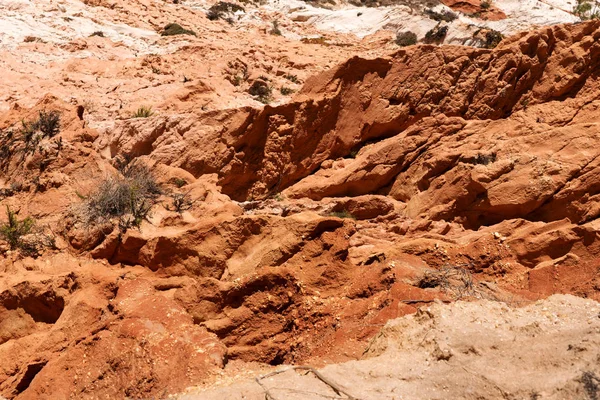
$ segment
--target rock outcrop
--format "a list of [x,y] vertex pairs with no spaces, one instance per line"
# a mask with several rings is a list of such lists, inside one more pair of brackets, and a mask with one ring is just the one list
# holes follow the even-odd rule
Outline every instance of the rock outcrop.
[[[0,394],[9,398],[161,397],[216,378],[228,363],[257,361],[267,365],[339,361],[359,358],[368,342],[388,320],[414,313],[419,307],[435,301],[487,300],[519,306],[560,292],[600,300],[598,226],[600,185],[598,181],[600,22],[549,27],[507,38],[496,49],[420,45],[369,58],[356,56],[308,80],[287,104],[206,109],[197,101],[210,87],[198,82],[171,112],[116,121],[113,127],[90,127],[85,108],[47,95],[30,108],[15,105],[0,116],[0,200],[14,220],[33,217],[37,226],[20,241],[0,241]],[[127,217],[112,208],[104,218],[91,218],[90,205],[106,179],[124,179],[129,167],[143,165],[156,191]],[[49,112],[60,114],[60,128],[31,122]],[[127,187],[125,197],[133,204],[141,188]],[[439,359],[450,360],[445,348],[431,349]],[[495,311],[504,306],[483,303],[482,309]],[[537,331],[535,326],[517,332],[525,336]],[[479,305],[465,305],[469,318]],[[454,351],[470,351],[461,344]]]

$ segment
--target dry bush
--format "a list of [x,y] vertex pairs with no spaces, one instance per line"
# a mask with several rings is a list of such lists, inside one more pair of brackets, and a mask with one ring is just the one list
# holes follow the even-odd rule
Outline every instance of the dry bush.
[[172,203],[171,207],[167,207],[170,211],[174,211],[180,213],[180,214],[184,211],[191,209],[195,201],[191,197],[189,191],[185,193],[171,193],[170,195]]
[[470,271],[464,268],[467,265],[457,266],[447,265],[438,270],[427,271],[417,282],[417,286],[422,289],[429,288],[435,288],[450,295],[456,300],[470,297],[477,298],[496,299],[495,295],[485,286],[474,281],[473,277]]
[[457,19],[458,15],[448,10],[442,10],[441,12],[437,12],[431,9],[427,9],[426,11],[425,9],[425,15],[434,20],[440,22],[451,22]]
[[114,218],[118,218],[120,229],[125,230],[132,226],[139,227],[144,219],[146,219],[152,206],[156,203],[156,200],[161,193],[161,189],[148,167],[140,163],[135,163],[127,166],[122,170],[121,174],[110,177],[101,182],[97,191],[88,197],[85,206],[86,218],[88,222],[102,222]]
[[499,32],[495,30],[489,30],[491,31],[486,32],[485,41],[484,47],[490,49],[497,47],[500,42],[504,39],[504,36]]
[[227,15],[231,15],[239,11],[245,12],[245,9],[243,7],[233,3],[223,1],[219,1],[219,2],[210,7],[207,14],[207,18],[212,21],[220,19],[228,20],[228,23],[231,17]]
[[417,43],[417,36],[415,33],[408,31],[404,32],[401,32],[397,33],[396,37],[395,42],[398,46],[403,47],[414,45]]
[[424,41],[427,43],[442,43],[445,38],[448,32],[449,27],[445,26],[436,26],[436,27],[427,32],[425,36]]

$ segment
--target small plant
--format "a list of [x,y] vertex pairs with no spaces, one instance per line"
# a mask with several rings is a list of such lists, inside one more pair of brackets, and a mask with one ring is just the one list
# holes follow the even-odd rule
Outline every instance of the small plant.
[[151,107],[142,106],[137,109],[137,111],[133,114],[132,118],[146,118],[150,117],[154,114]]
[[445,38],[448,32],[448,27],[446,26],[436,26],[436,27],[427,32],[425,36],[425,42],[428,43],[441,43]]
[[267,78],[262,76],[253,82],[252,86],[248,90],[249,94],[255,96],[256,100],[264,104],[268,104],[273,100],[272,92],[272,88],[267,84],[266,80]]
[[239,11],[245,12],[244,8],[236,4],[228,2],[223,1],[219,1],[219,2],[210,7],[206,15],[209,20],[214,21],[220,19],[225,19],[223,20],[231,19],[231,24],[233,21],[228,14],[232,14]]
[[285,197],[279,192],[274,195],[273,194],[273,199],[279,202],[283,201],[284,199],[285,201]]
[[579,379],[579,380],[583,385],[588,398],[592,400],[598,400],[600,392],[600,379],[595,373],[590,371],[585,371]]
[[301,42],[306,44],[310,44],[327,45],[327,40],[325,37],[321,36],[317,37],[309,37],[301,38]]
[[23,120],[21,121],[22,127],[21,125],[20,133],[25,143],[27,144],[31,143],[34,137],[34,136],[38,129],[37,126],[37,121],[27,121]]
[[30,233],[34,227],[35,221],[30,217],[28,217],[23,220],[19,221],[16,213],[7,205],[6,208],[6,214],[8,218],[8,222],[5,224],[0,226],[0,236],[7,242],[12,250],[24,247],[24,242],[22,241],[22,237]]
[[442,10],[441,12],[437,12],[431,9],[426,9],[425,13],[429,18],[439,22],[451,22],[457,19],[458,17],[456,14],[448,10]]
[[331,212],[329,215],[333,217],[344,219],[357,219],[351,213],[346,210],[342,210],[342,211]]
[[243,82],[247,81],[249,76],[247,64],[241,60],[237,59],[234,61],[229,61],[226,70],[225,68],[226,79],[235,86],[241,86]]
[[187,183],[187,181],[181,178],[176,177],[172,179],[173,184],[178,188],[180,188],[186,185]]
[[105,37],[104,32],[100,31],[96,31],[92,33],[89,37]]
[[296,83],[296,84],[300,83],[298,78],[297,75],[287,74],[283,77],[291,82]]
[[186,193],[174,193],[170,195],[172,202],[172,208],[170,208],[171,211],[175,211],[181,214],[184,211],[189,210],[193,206],[194,202],[190,197],[188,192]]
[[42,133],[44,137],[52,137],[59,133],[60,129],[60,114],[58,111],[54,111],[46,112],[46,110],[39,111],[38,128]]
[[123,169],[122,174],[108,178],[99,185],[98,190],[86,198],[85,210],[88,222],[107,220],[115,217],[119,219],[119,226],[123,231],[133,226],[139,227],[142,221],[147,218],[151,207],[155,204],[157,197],[161,194],[161,190],[149,169],[142,163],[126,165]]
[[417,43],[417,36],[415,33],[408,31],[404,32],[398,32],[396,36],[395,42],[398,46],[403,47],[414,45]]
[[269,94],[264,95],[260,95],[256,97],[256,100],[264,104],[270,104],[273,99],[273,98],[270,91]]
[[280,93],[285,96],[289,95],[295,92],[294,91],[294,90],[290,88],[283,86],[280,89]]
[[167,25],[166,25],[163,30],[161,36],[187,35],[197,36],[195,32],[191,30],[185,29],[180,25],[175,23],[171,23]]
[[43,43],[43,41],[41,38],[33,36],[26,36],[23,41],[25,43],[29,43],[36,42]]
[[497,158],[497,154],[494,152],[486,154],[482,153],[479,153],[475,156],[473,160],[475,164],[482,165],[488,165],[495,162]]
[[276,20],[272,22],[272,28],[270,32],[270,34],[280,36],[283,34],[279,28],[279,24],[277,20]]
[[488,0],[483,0],[480,5],[481,9],[486,10],[490,9],[491,7],[491,2]]
[[576,6],[574,7],[573,14],[583,20],[600,19],[600,12],[598,4],[589,0],[578,0]]
[[54,110],[49,112],[43,110],[39,112],[39,118],[34,121],[29,121],[21,120],[22,125],[19,131],[25,144],[25,153],[31,153],[35,152],[39,144],[42,139],[52,137],[58,134],[60,130],[60,113]]
[[486,32],[485,39],[485,43],[484,47],[488,49],[492,49],[498,46],[498,45],[504,38],[504,36],[499,32],[495,30],[489,30],[491,31]]

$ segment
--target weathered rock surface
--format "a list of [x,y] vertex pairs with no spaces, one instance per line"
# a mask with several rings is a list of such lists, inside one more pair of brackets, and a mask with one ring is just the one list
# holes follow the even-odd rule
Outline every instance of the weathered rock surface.
[[[541,398],[547,399],[592,398],[596,397],[600,371],[597,362],[600,334],[599,303],[570,296],[553,296],[548,299],[520,309],[512,309],[498,303],[489,302],[440,304],[424,307],[413,315],[389,321],[369,345],[361,360],[326,367],[318,370],[324,377],[346,393],[361,399],[392,399],[400,397],[408,399],[456,398],[470,399]],[[244,398],[251,400],[263,399],[266,387],[274,398],[318,400],[336,396],[335,390],[310,373],[291,370],[260,379],[262,385],[243,376],[228,379],[236,383],[216,389],[192,389],[177,398],[189,400],[212,399],[217,398],[226,400]]]
[[[47,248],[35,259],[0,242],[0,395],[10,398],[162,397],[190,386],[213,381],[228,363],[259,362],[267,365],[336,362],[359,358],[367,344],[388,320],[412,313],[429,302],[485,299],[497,302],[456,306],[455,316],[468,319],[480,312],[503,312],[501,301],[518,306],[561,292],[600,300],[598,225],[598,155],[600,22],[550,27],[508,38],[493,50],[456,46],[417,46],[350,59],[309,79],[290,102],[258,108],[225,102],[203,109],[201,100],[227,86],[226,98],[234,93],[227,77],[212,89],[208,83],[197,83],[174,103],[159,85],[151,92],[173,106],[147,118],[127,118],[92,128],[84,107],[62,101],[59,96],[44,96],[30,109],[14,103],[0,118],[0,200],[22,217],[33,216]],[[125,226],[117,217],[101,221],[86,219],[84,206],[105,178],[122,174],[125,164],[145,163],[162,190],[137,228]],[[51,137],[27,135],[27,124],[42,111],[60,111],[60,132]],[[578,372],[567,368],[549,395],[575,394],[582,386],[572,382],[589,366],[589,351],[577,363]],[[569,299],[563,311],[557,298],[549,303],[562,313],[574,309],[581,323],[595,302]],[[483,382],[473,396],[489,391],[521,395],[537,386],[495,388]],[[435,389],[444,389],[443,372],[464,364],[439,364]],[[89,3],[89,7],[112,7],[115,14],[127,14],[122,3]],[[291,70],[259,66],[281,80]],[[517,331],[523,347],[534,347],[528,332]],[[340,49],[322,57],[335,61],[350,53]],[[175,209],[176,194],[191,199],[185,208]],[[560,349],[556,363],[573,361]],[[244,60],[226,66],[243,73]],[[188,52],[169,55],[183,63]],[[582,332],[594,344],[597,331]],[[437,353],[453,362],[442,347]],[[168,67],[156,59],[153,68]],[[304,67],[308,73],[322,67]]]

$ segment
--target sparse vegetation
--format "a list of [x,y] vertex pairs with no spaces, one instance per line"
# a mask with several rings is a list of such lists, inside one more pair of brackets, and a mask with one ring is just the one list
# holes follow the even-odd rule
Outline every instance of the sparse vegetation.
[[257,100],[264,104],[269,104],[273,98],[272,93],[272,89],[266,81],[268,78],[262,76],[255,80],[252,85],[248,91]]
[[322,36],[318,36],[320,37],[309,37],[301,38],[301,42],[307,44],[315,44],[324,45],[328,44],[326,38]]
[[166,25],[161,33],[161,36],[187,35],[197,36],[196,35],[194,31],[183,28],[181,25],[175,23],[171,23],[167,25]]
[[35,222],[30,216],[22,220],[18,220],[17,213],[14,213],[7,204],[6,209],[6,214],[8,219],[7,223],[0,226],[0,235],[10,246],[11,250],[15,250],[24,247],[24,243],[22,237],[30,233],[34,226]]
[[23,43],[31,43],[35,42],[44,43],[44,42],[41,38],[33,36],[26,36],[23,41],[25,42]]
[[348,218],[349,219],[357,219],[351,213],[346,210],[342,210],[340,211],[335,211],[330,213],[329,215],[333,217],[344,219]]
[[495,30],[491,30],[487,32],[486,33],[485,38],[485,42],[484,47],[490,49],[497,47],[500,42],[504,39],[504,36],[499,32]]
[[490,9],[491,7],[491,2],[488,0],[483,0],[480,5],[481,9],[486,10]]
[[574,8],[573,13],[582,20],[600,19],[600,10],[598,5],[595,1],[585,0],[578,0]]
[[175,211],[181,214],[182,212],[191,209],[195,201],[191,199],[189,195],[190,191],[185,193],[173,193],[170,195],[172,202],[172,208],[168,208],[172,211]]
[[98,190],[87,197],[85,209],[88,222],[107,220],[118,217],[120,229],[125,230],[132,226],[139,227],[144,219],[146,219],[152,206],[155,204],[157,197],[161,194],[161,190],[150,170],[143,163],[134,163],[125,167],[120,175],[109,177],[100,184]]
[[277,20],[276,20],[272,22],[272,30],[271,28],[270,34],[280,36],[282,35],[282,33],[279,27],[279,24]]
[[235,86],[241,86],[243,82],[247,81],[249,77],[248,67],[246,63],[239,59],[234,60],[236,61],[229,61],[226,70],[225,68],[226,79]]
[[427,32],[424,39],[426,43],[442,43],[445,38],[448,32],[448,27],[446,26],[436,26],[436,27]]
[[287,74],[283,76],[285,77],[284,78],[288,80],[293,83],[297,83],[296,84],[300,83],[299,79],[298,79],[297,75]]
[[37,121],[30,121],[22,120],[21,122],[22,126],[21,127],[20,132],[25,143],[27,144],[31,142],[37,130]]
[[273,199],[279,202],[285,200],[285,197],[279,192],[274,195],[273,194]]
[[398,46],[403,47],[414,45],[417,43],[417,35],[414,33],[410,31],[405,31],[407,32],[401,32],[397,33],[396,37],[395,42]]
[[137,109],[137,111],[133,114],[132,118],[146,118],[150,117],[154,114],[151,107],[142,106]]
[[447,10],[442,10],[441,12],[437,12],[431,9],[426,9],[425,13],[429,18],[439,22],[451,22],[457,19],[459,17],[454,12]]
[[285,96],[289,95],[295,92],[294,91],[294,90],[290,88],[283,86],[280,89],[280,93]]
[[104,32],[100,31],[96,31],[94,32],[89,36],[92,37],[105,37]]
[[[214,21],[219,19],[230,20],[231,18],[228,14],[233,14],[240,11],[245,13],[245,9],[243,7],[233,3],[223,1],[219,1],[219,2],[210,7],[206,15],[208,19]],[[232,20],[227,22],[233,23]]]
[[180,188],[186,185],[187,183],[187,181],[181,178],[176,177],[172,179],[173,184],[178,188]]
[[432,288],[438,289],[452,296],[456,301],[467,297],[494,299],[494,294],[488,290],[486,286],[479,283],[474,280],[473,276],[469,270],[464,267],[469,267],[468,263],[463,265],[446,265],[438,270],[432,270],[427,272],[421,277],[417,283],[418,287],[423,289]]
[[591,400],[598,400],[600,392],[600,378],[593,372],[589,371],[585,371],[582,375],[579,380],[583,385],[588,398]]
[[31,121],[22,120],[21,123],[20,134],[25,144],[25,152],[34,153],[42,139],[56,136],[60,131],[60,113],[54,110],[49,112],[43,110],[39,112],[39,116],[37,120]]
[[44,137],[52,137],[59,133],[60,129],[60,114],[58,111],[54,111],[46,112],[46,110],[39,111],[39,118],[37,122],[37,125],[39,129],[43,134]]

